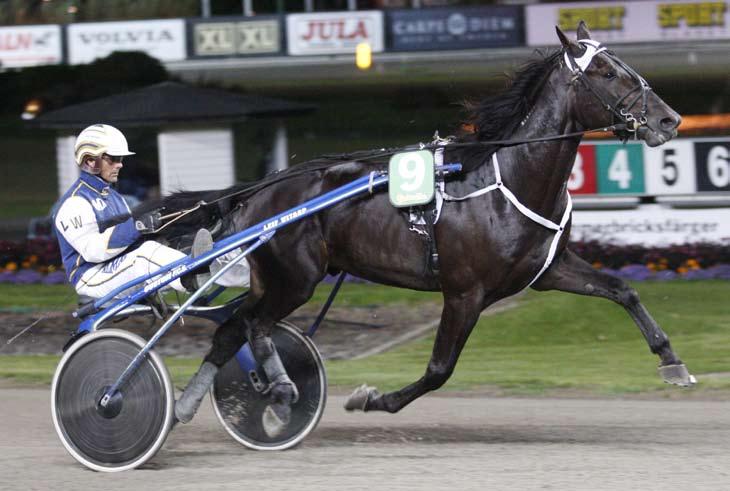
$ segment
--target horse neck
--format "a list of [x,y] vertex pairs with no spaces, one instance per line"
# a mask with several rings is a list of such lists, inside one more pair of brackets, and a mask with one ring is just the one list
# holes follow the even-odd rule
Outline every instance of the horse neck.
[[[552,216],[563,211],[560,204],[564,202],[567,185],[576,155],[580,137],[519,145],[499,149],[498,156],[503,180],[523,202],[528,207],[544,216]],[[555,68],[541,90],[531,111],[510,138],[516,140],[546,137],[579,131],[583,129],[572,117],[571,101],[573,96],[564,73],[565,68],[561,66]]]

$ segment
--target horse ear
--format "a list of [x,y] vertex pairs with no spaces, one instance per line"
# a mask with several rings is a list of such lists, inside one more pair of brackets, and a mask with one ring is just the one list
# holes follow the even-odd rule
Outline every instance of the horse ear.
[[567,52],[574,57],[578,57],[582,54],[583,48],[580,47],[577,42],[568,39],[566,36],[558,26],[556,26],[556,32],[560,40],[562,45]]
[[592,39],[591,34],[587,26],[583,20],[581,20],[577,28],[577,38],[578,40],[587,39]]

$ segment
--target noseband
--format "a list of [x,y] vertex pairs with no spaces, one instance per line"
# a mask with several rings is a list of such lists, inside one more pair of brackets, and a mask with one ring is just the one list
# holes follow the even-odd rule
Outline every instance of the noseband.
[[[651,88],[644,78],[622,61],[614,56],[596,41],[587,39],[577,41],[585,47],[585,52],[579,57],[573,57],[565,50],[564,59],[567,67],[574,75],[572,81],[578,80],[594,95],[605,109],[614,115],[614,122],[618,121],[624,123],[627,131],[636,135],[636,131],[642,126],[647,125],[648,98]],[[636,86],[613,103],[607,102],[607,98],[595,86],[585,74],[586,70],[594,57],[603,51],[615,63],[629,74],[633,80],[637,82]],[[642,104],[640,113],[638,117],[629,110],[641,99]],[[627,105],[621,104],[636,93]]]

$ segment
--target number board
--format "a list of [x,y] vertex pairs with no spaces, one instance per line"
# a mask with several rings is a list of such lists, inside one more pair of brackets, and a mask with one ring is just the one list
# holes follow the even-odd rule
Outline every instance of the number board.
[[568,181],[568,190],[573,194],[594,194],[597,192],[595,159],[596,151],[596,147],[592,145],[580,145],[578,151],[571,175]]
[[600,194],[640,194],[644,192],[644,179],[642,149],[642,144],[607,144],[596,147],[596,156],[598,188]]
[[593,143],[580,145],[568,184],[570,192],[576,194],[596,194],[667,195],[690,194],[697,192],[730,191],[730,138],[701,138],[697,139],[676,139],[657,147],[649,147],[642,143],[617,144],[613,143]]
[[434,168],[434,159],[432,153],[427,150],[400,153],[392,156],[389,163],[389,195],[391,203],[397,207],[404,207],[420,205],[428,203],[434,198],[435,187]]
[[646,181],[646,192],[650,195],[689,194],[696,192],[695,168],[692,164],[695,159],[695,153],[694,142],[687,140],[674,140],[658,147],[645,147],[644,152],[644,157]]
[[730,191],[730,142],[710,142],[698,142],[696,145],[696,153],[697,187],[698,191]]

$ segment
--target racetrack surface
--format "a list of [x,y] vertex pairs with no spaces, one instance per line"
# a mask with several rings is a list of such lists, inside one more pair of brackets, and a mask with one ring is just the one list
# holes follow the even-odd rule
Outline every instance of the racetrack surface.
[[0,489],[23,490],[133,489],[138,490],[395,490],[544,490],[730,490],[730,401],[682,400],[497,398],[478,395],[460,397],[439,393],[422,398],[395,415],[376,413],[346,413],[342,408],[344,396],[331,396],[319,427],[297,448],[281,452],[258,452],[247,450],[232,440],[219,425],[207,400],[194,422],[176,427],[159,453],[141,469],[115,474],[96,473],[82,467],[64,450],[51,423],[49,389],[0,388]]

